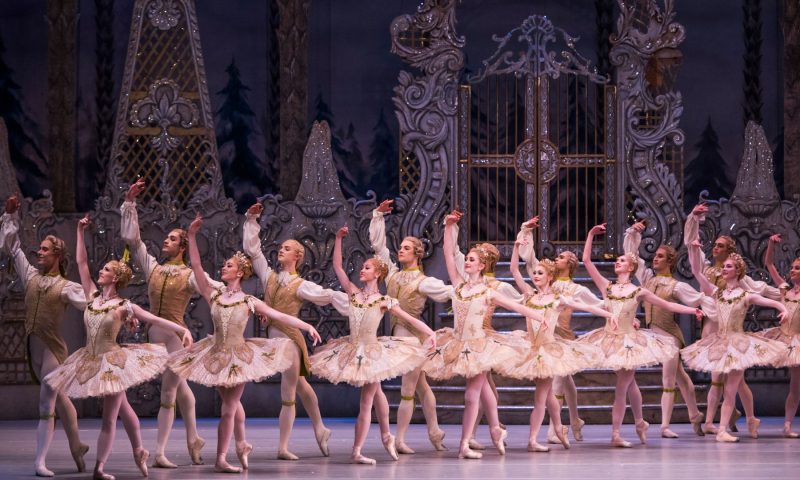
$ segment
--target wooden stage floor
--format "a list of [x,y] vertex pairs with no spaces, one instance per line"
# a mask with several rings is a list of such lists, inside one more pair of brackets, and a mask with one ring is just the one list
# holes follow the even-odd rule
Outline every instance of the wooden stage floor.
[[[414,455],[401,455],[399,462],[392,462],[380,443],[378,425],[372,424],[364,453],[379,460],[376,466],[351,465],[348,461],[352,444],[354,419],[327,419],[327,426],[333,430],[330,446],[331,458],[322,457],[315,443],[309,421],[304,418],[297,419],[291,445],[292,451],[301,457],[300,462],[275,461],[278,431],[276,419],[247,419],[248,440],[256,447],[250,458],[250,471],[242,475],[220,474],[213,472],[217,420],[212,418],[200,420],[199,428],[207,443],[203,453],[207,465],[190,467],[182,423],[178,419],[167,454],[170,459],[181,466],[177,470],[150,469],[150,479],[284,478],[399,479],[528,479],[539,478],[557,480],[631,479],[642,480],[667,479],[768,479],[797,478],[800,465],[800,441],[781,437],[782,418],[762,418],[761,437],[757,441],[740,432],[739,444],[719,444],[711,437],[696,437],[687,423],[672,426],[681,438],[672,440],[662,439],[657,425],[651,426],[647,445],[635,444],[633,449],[613,449],[608,446],[610,425],[587,425],[584,429],[585,440],[566,450],[554,445],[550,453],[530,453],[526,451],[528,428],[523,425],[509,425],[508,453],[504,458],[491,449],[486,450],[482,460],[458,460],[456,450],[460,429],[459,425],[442,425],[447,433],[446,444],[452,449],[447,452],[434,452],[429,443],[424,425],[412,425],[406,442],[418,452]],[[34,478],[32,465],[35,445],[35,420],[0,422],[0,479]],[[106,470],[121,479],[141,478],[133,462],[129,444],[123,428],[119,423],[113,452]],[[56,472],[57,479],[91,478],[89,473],[77,474],[68,451],[65,436],[58,425],[48,460],[48,467]],[[87,466],[93,465],[100,422],[96,419],[80,420],[82,440],[92,446],[87,458]],[[153,451],[157,428],[154,419],[142,419],[142,431],[145,447]],[[623,436],[631,441],[637,439],[632,425],[624,425]],[[482,425],[479,435],[479,441],[489,446],[488,429]],[[238,465],[232,446],[229,462]],[[739,421],[740,430],[746,430],[743,419]]]

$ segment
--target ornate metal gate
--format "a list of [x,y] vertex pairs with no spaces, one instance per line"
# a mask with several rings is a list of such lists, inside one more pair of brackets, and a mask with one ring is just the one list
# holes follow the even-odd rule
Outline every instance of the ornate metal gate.
[[579,250],[590,227],[604,221],[622,208],[614,194],[618,182],[617,173],[616,123],[617,97],[616,87],[608,84],[608,78],[599,74],[575,49],[576,39],[553,25],[546,16],[533,15],[503,37],[493,38],[499,44],[494,54],[483,62],[484,68],[476,74],[467,76],[468,83],[461,86],[459,98],[459,159],[455,204],[467,212],[468,220],[463,227],[470,242],[488,241],[509,252],[521,223],[537,213],[540,217],[538,249],[545,255],[564,249]]

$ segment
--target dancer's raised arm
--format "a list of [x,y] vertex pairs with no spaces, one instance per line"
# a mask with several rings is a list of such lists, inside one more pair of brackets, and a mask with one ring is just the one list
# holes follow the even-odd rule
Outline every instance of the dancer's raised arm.
[[539,227],[539,216],[537,215],[522,224],[520,231],[517,236],[517,241],[521,241],[519,248],[519,255],[525,262],[525,267],[528,273],[529,277],[533,277],[533,270],[539,261],[536,255],[533,231]]
[[703,265],[702,258],[701,244],[699,240],[695,240],[687,244],[689,261],[693,275],[698,282],[700,289],[706,296],[712,296],[716,288],[706,277],[703,273],[702,269]]
[[464,214],[456,210],[454,210],[445,217],[445,222],[444,243],[443,247],[448,275],[453,286],[457,286],[465,280],[459,272],[456,264],[455,257],[457,250],[455,243],[455,238],[454,234],[458,227],[458,223]]
[[606,224],[601,224],[591,228],[587,235],[582,258],[586,269],[595,284],[604,296],[607,288],[610,282],[602,276],[596,267],[593,263],[591,258],[592,250],[593,237],[598,234],[603,234],[606,230]]
[[343,258],[342,245],[343,239],[349,232],[349,227],[345,225],[336,232],[333,255],[333,268],[337,278],[343,290],[349,294],[355,293],[357,289],[350,280],[343,266]]
[[85,241],[85,230],[88,226],[90,222],[88,214],[78,222],[76,236],[76,262],[83,289],[86,297],[88,297],[97,289],[92,279],[88,263],[88,256]]
[[653,270],[646,267],[644,260],[639,255],[639,248],[641,243],[642,235],[646,228],[645,221],[639,221],[628,228],[625,232],[623,240],[623,251],[627,254],[633,254],[638,260],[638,266],[635,273],[640,285],[644,285],[648,280],[654,276]]
[[788,286],[786,282],[780,274],[774,264],[774,245],[782,241],[781,234],[775,234],[770,236],[765,253],[764,262],[767,269],[773,281],[777,287]]
[[517,286],[520,292],[524,294],[531,295],[534,293],[534,289],[526,283],[520,272],[519,265],[520,249],[523,245],[527,245],[527,241],[519,239],[515,241],[510,261],[510,270]]
[[206,301],[210,304],[213,291],[212,285],[208,282],[206,273],[203,269],[200,255],[197,243],[196,235],[202,225],[202,218],[199,211],[187,230],[190,263],[196,280],[198,292],[203,296]]

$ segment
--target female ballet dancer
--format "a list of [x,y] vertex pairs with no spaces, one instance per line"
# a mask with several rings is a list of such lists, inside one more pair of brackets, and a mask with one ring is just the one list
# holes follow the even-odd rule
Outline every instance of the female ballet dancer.
[[[305,252],[303,245],[292,239],[282,242],[277,258],[281,268],[279,272],[272,269],[263,254],[259,237],[260,227],[258,219],[264,207],[259,202],[248,209],[243,228],[243,250],[252,259],[253,269],[265,288],[264,300],[266,304],[279,311],[297,317],[305,300],[321,306],[337,301],[339,305],[347,305],[348,301],[346,294],[324,288],[299,276],[297,272],[298,265],[302,263]],[[324,424],[320,413],[318,398],[306,378],[309,373],[308,352],[304,336],[301,330],[268,320],[267,336],[271,338],[289,338],[295,345],[295,354],[292,359],[292,367],[281,373],[281,409],[279,417],[280,432],[277,458],[281,460],[296,460],[300,458],[289,450],[289,440],[296,414],[295,399],[299,396],[311,421],[316,440],[323,455],[329,456],[328,442],[331,432]]]
[[444,252],[448,273],[452,284],[457,286],[452,295],[454,318],[454,328],[442,328],[436,332],[437,347],[423,367],[425,374],[436,379],[448,379],[458,376],[466,377],[465,403],[459,452],[459,458],[478,459],[483,455],[469,447],[478,418],[479,404],[483,406],[489,424],[492,441],[501,455],[505,454],[504,440],[508,434],[500,425],[497,408],[497,399],[486,379],[490,371],[518,357],[519,352],[509,346],[507,340],[490,328],[494,309],[489,300],[491,288],[484,272],[492,271],[499,257],[497,249],[491,244],[480,244],[469,251],[463,264],[464,276],[459,272],[455,259],[457,248],[454,242],[457,225],[463,214],[455,210],[445,217]]
[[336,234],[333,255],[333,267],[342,288],[351,297],[348,313],[350,335],[329,341],[310,357],[311,368],[315,375],[322,377],[334,383],[344,382],[361,388],[360,408],[355,427],[355,435],[351,458],[352,463],[374,465],[376,460],[362,455],[361,450],[365,442],[371,421],[371,412],[374,403],[384,447],[394,461],[398,459],[395,440],[389,429],[389,407],[385,397],[381,393],[380,382],[404,374],[417,368],[424,362],[426,350],[416,337],[377,337],[376,333],[382,322],[384,312],[388,311],[421,333],[435,345],[434,332],[425,324],[402,310],[396,299],[381,294],[378,289],[379,282],[386,278],[389,266],[378,257],[372,257],[364,262],[359,277],[364,286],[361,290],[350,281],[343,267],[342,250],[342,238],[348,234],[348,227],[339,228]]
[[[726,288],[721,272],[723,263],[727,258],[729,254],[736,253],[736,243],[732,237],[725,235],[721,235],[715,240],[711,251],[713,264],[707,261],[704,252],[700,251],[700,261],[703,275],[712,284],[720,288]],[[703,427],[704,433],[715,434],[717,430],[713,423],[725,383],[724,375],[718,372],[711,372],[711,380],[707,397],[707,410]],[[747,420],[747,425],[751,437],[757,438],[760,421],[755,417],[753,393],[743,378],[738,392]],[[699,204],[693,208],[684,225],[684,242],[687,246],[694,242],[699,240],[699,226],[708,211],[708,207],[704,204]],[[780,300],[781,296],[778,289],[760,281],[756,281],[746,275],[739,282],[744,290],[756,293],[772,300]],[[714,333],[718,327],[717,322],[707,321],[702,324],[701,339]],[[741,413],[735,409],[729,427],[733,432],[737,432],[736,421]]]
[[[567,296],[559,295],[552,290],[556,268],[552,260],[542,260],[532,270],[532,279],[535,289],[526,283],[517,269],[514,278],[525,297],[523,304],[517,303],[500,296],[492,296],[494,303],[509,310],[516,311],[526,317],[527,331],[516,331],[511,334],[521,341],[521,356],[517,361],[505,363],[496,370],[502,375],[513,378],[534,380],[536,384],[534,408],[531,414],[528,452],[548,452],[550,448],[537,443],[537,437],[543,421],[546,407],[550,415],[553,431],[565,448],[569,448],[566,432],[562,427],[560,417],[560,404],[552,393],[553,379],[558,376],[570,376],[580,371],[594,367],[600,356],[599,348],[593,345],[564,339],[554,335],[562,308],[583,310],[607,318],[611,317],[611,313],[601,308],[583,304]],[[515,244],[511,259],[512,264],[519,264],[519,247],[522,242],[518,240]]]
[[[162,345],[148,343],[119,345],[115,342],[119,331],[125,321],[141,320],[168,330],[179,339],[185,348],[192,344],[191,334],[186,328],[152,314],[118,295],[118,290],[126,286],[132,275],[130,267],[123,261],[108,261],[98,274],[97,285],[93,282],[89,268],[85,240],[85,229],[90,224],[88,215],[78,222],[77,233],[76,260],[87,305],[84,314],[84,321],[87,333],[86,346],[77,350],[44,379],[54,391],[62,391],[71,398],[102,397],[103,402],[101,431],[98,438],[96,464],[92,478],[103,480],[113,480],[114,476],[104,473],[104,467],[111,452],[116,430],[117,417],[121,415],[131,444],[136,465],[144,476],[148,475],[146,462],[150,453],[142,447],[138,418],[127,403],[125,391],[129,388],[153,379],[165,370],[169,354]],[[128,408],[121,408],[124,403]]]
[[[392,211],[392,200],[385,200],[374,210],[369,228],[370,240],[373,250],[390,268],[386,279],[387,295],[397,299],[401,308],[415,318],[419,318],[424,309],[427,298],[440,302],[450,301],[453,287],[434,277],[426,276],[422,271],[422,258],[425,250],[421,240],[412,236],[404,237],[397,252],[397,258],[401,268],[392,261],[386,243],[386,230],[384,216]],[[396,432],[396,446],[399,453],[404,454],[416,453],[404,441],[414,410],[414,392],[419,397],[427,426],[429,440],[437,451],[447,450],[443,442],[445,432],[439,428],[434,394],[420,367],[402,376],[401,385],[401,401],[397,411]],[[415,336],[423,341],[421,333],[414,330],[397,316],[391,315],[392,335],[407,337]]]
[[[199,292],[209,304],[214,328],[213,334],[197,342],[194,347],[174,353],[170,359],[169,366],[177,376],[210,387],[217,387],[222,401],[215,466],[215,471],[222,473],[238,473],[249,468],[248,459],[252,446],[245,439],[245,413],[240,400],[245,386],[248,382],[261,380],[291,367],[296,354],[296,348],[290,339],[284,338],[244,338],[244,332],[250,315],[255,314],[307,332],[315,345],[321,338],[312,326],[292,316],[279,312],[261,301],[242,292],[241,283],[252,274],[252,263],[244,253],[237,252],[225,262],[220,271],[224,287],[216,289],[207,281],[207,275],[202,266],[196,235],[203,223],[199,213],[188,229],[188,244],[190,261]],[[235,447],[241,468],[230,465],[226,459],[231,435],[235,436]]]
[[[15,195],[6,200],[5,212],[0,219],[0,245],[12,258],[25,294],[25,319],[26,349],[33,378],[38,382],[66,360],[68,355],[67,346],[60,332],[61,321],[66,307],[71,305],[80,310],[85,310],[86,299],[81,286],[64,278],[66,266],[66,245],[62,239],[49,234],[41,243],[37,252],[37,267],[32,266],[21,248],[18,236],[19,226],[18,210],[20,202]],[[55,474],[46,467],[46,457],[53,437],[55,426],[55,409],[57,409],[67,437],[71,454],[79,472],[85,471],[84,455],[89,451],[89,445],[81,444],[75,407],[65,394],[52,389],[45,382],[41,382],[39,393],[39,419],[36,438],[35,473],[41,477],[51,477]]]
[[605,232],[605,224],[595,226],[588,232],[582,259],[587,270],[598,289],[604,294],[605,308],[613,314],[604,327],[587,333],[580,337],[579,341],[592,343],[602,349],[603,357],[598,366],[614,370],[617,377],[612,415],[612,429],[611,446],[629,448],[633,445],[621,437],[620,431],[626,407],[626,395],[630,401],[637,434],[642,444],[646,444],[646,436],[649,425],[643,418],[641,393],[634,377],[637,368],[663,363],[675,357],[678,350],[669,337],[647,330],[638,330],[639,324],[636,314],[638,304],[643,301],[675,313],[693,314],[702,318],[701,310],[666,301],[649,291],[631,284],[631,277],[638,269],[638,258],[631,254],[623,254],[617,258],[613,269],[618,279],[613,283],[602,276],[591,260],[593,237]]
[[[729,254],[722,264],[720,272],[724,287],[714,286],[702,272],[701,244],[698,240],[688,245],[690,265],[703,293],[713,299],[715,306],[712,310],[717,324],[717,330],[691,345],[681,350],[684,362],[690,370],[725,373],[724,393],[719,426],[716,436],[717,442],[738,442],[738,438],[726,432],[733,412],[736,394],[739,390],[744,377],[744,370],[752,366],[773,364],[783,356],[786,348],[783,343],[765,338],[757,334],[743,332],[743,325],[748,307],[752,304],[778,309],[781,322],[788,318],[786,308],[779,302],[765,298],[758,294],[746,291],[740,281],[745,275],[746,266],[742,257],[734,253]],[[751,433],[757,431],[759,420],[747,418]]]
[[[686,283],[677,281],[672,275],[677,259],[677,251],[671,245],[659,245],[652,260],[653,268],[646,268],[641,257],[635,274],[640,285],[666,301],[681,303],[688,306],[699,307],[703,298],[702,294]],[[662,438],[678,438],[678,434],[669,429],[677,390],[676,383],[687,406],[690,421],[697,436],[703,436],[702,423],[704,416],[698,409],[694,384],[681,363],[679,353],[673,357],[664,363],[662,369],[662,384],[661,411],[662,415],[661,434]],[[675,320],[673,313],[651,304],[645,311],[645,324],[654,331],[667,337],[679,348],[685,347],[685,341],[680,326]],[[623,242],[623,248],[626,253],[638,256],[639,247],[641,243],[642,233],[646,227],[645,222],[637,222],[626,230]]]
[[[577,256],[572,251],[563,251],[556,256],[554,263],[556,270],[556,277],[551,286],[553,292],[562,296],[569,296],[587,305],[595,307],[602,307],[603,301],[596,296],[585,286],[575,283],[572,279],[579,264]],[[574,439],[579,442],[583,440],[582,428],[585,423],[579,416],[577,394],[577,389],[572,375],[554,377],[552,389],[560,406],[563,402],[567,404],[568,408],[570,423]],[[522,225],[518,237],[521,242],[519,246],[519,255],[525,262],[529,277],[533,277],[533,270],[539,262],[536,256],[533,238],[533,230],[539,227],[539,217],[535,216]],[[571,327],[572,309],[564,305],[559,311],[558,322],[555,328],[555,335],[566,340],[574,340],[576,337]],[[560,444],[551,422],[547,433],[548,443]],[[510,267],[513,276],[520,276],[518,264],[512,261]]]
[[791,425],[800,403],[800,257],[794,259],[790,267],[789,276],[792,286],[787,284],[776,268],[773,259],[774,244],[781,242],[781,236],[777,234],[771,236],[765,254],[765,264],[775,284],[781,288],[782,294],[782,301],[788,313],[787,320],[780,326],[768,329],[761,334],[767,338],[781,342],[785,345],[784,354],[773,365],[779,368],[788,367],[790,375],[789,393],[785,403],[785,414],[783,432],[785,438],[800,438],[800,434],[791,430]]
[[[125,196],[125,200],[121,207],[121,237],[129,247],[133,259],[142,271],[147,281],[150,313],[163,317],[180,326],[185,326],[184,316],[191,297],[199,292],[195,275],[185,262],[188,245],[186,231],[179,228],[172,229],[163,241],[161,251],[167,261],[160,264],[150,255],[141,239],[135,198],[145,190],[145,182],[140,179],[131,185]],[[176,402],[179,407],[186,431],[187,447],[193,464],[198,465],[204,463],[200,452],[206,442],[198,434],[196,426],[195,397],[186,380],[178,377],[170,370],[166,370],[161,378],[160,405],[158,416],[157,444],[152,466],[158,468],[178,468],[165,455],[166,446],[176,415]],[[169,331],[153,326],[148,331],[148,341],[164,344],[171,354],[182,348],[180,340]],[[216,289],[223,285],[206,278]]]

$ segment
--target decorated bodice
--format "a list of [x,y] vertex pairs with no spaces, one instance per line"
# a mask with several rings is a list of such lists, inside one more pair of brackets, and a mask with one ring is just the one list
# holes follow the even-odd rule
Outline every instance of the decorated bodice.
[[211,314],[214,326],[214,340],[217,345],[230,346],[236,345],[244,342],[244,334],[250,314],[254,312],[254,297],[247,295],[243,299],[230,303],[222,303],[222,295],[219,291],[211,300]]
[[488,286],[479,292],[471,294],[467,296],[462,296],[462,292],[466,283],[462,283],[453,293],[452,303],[454,312],[454,332],[457,337],[465,340],[467,339],[480,338],[485,336],[484,327],[486,323],[490,323],[495,308],[488,301],[488,297],[490,289]]
[[607,321],[605,327],[606,331],[612,332],[616,334],[623,334],[635,331],[634,322],[636,318],[636,311],[639,303],[636,297],[640,292],[641,288],[637,288],[629,294],[624,296],[616,296],[611,293],[611,288],[612,284],[609,284],[606,291],[605,305],[605,309],[618,319],[618,325],[616,329],[612,328],[611,324]]
[[717,304],[718,314],[718,331],[721,336],[731,332],[743,332],[743,325],[750,302],[745,290],[739,289],[739,293],[729,298],[723,297],[723,289],[718,288],[714,296]]
[[[557,279],[552,283],[551,288],[554,293],[560,296],[566,296],[573,297],[580,286],[570,279]],[[569,325],[570,323],[573,311],[572,308],[563,308],[558,311],[558,318],[562,325]]]
[[781,326],[783,333],[790,335],[796,335],[800,334],[800,298],[794,299],[784,298],[783,303],[787,310],[787,321]]
[[[677,282],[672,276],[662,275],[657,275],[648,279],[645,283],[644,287],[655,295],[664,300],[670,302],[674,302],[677,300],[674,295]],[[657,326],[674,320],[674,314],[668,310],[662,308],[649,303],[645,305],[645,315],[647,324],[655,323]]]
[[528,298],[525,303],[526,306],[534,310],[546,319],[546,326],[539,320],[530,318],[526,318],[527,329],[528,337],[533,346],[537,346],[554,341],[555,337],[554,333],[557,325],[560,312],[558,307],[560,303],[559,295],[554,295],[548,303],[543,303],[535,296]]
[[418,318],[424,309],[427,298],[424,294],[419,291],[419,285],[426,277],[418,268],[411,270],[403,270],[398,272],[391,276],[387,283],[387,294],[392,297],[396,298],[401,308],[412,316]]
[[61,276],[35,275],[27,282],[25,294],[25,307],[26,311],[25,322],[25,328],[26,334],[46,335],[51,334],[59,335],[59,325],[67,305],[61,299],[61,293],[68,281]]
[[371,301],[364,303],[358,301],[353,293],[350,298],[350,311],[349,316],[350,342],[357,343],[365,344],[377,342],[377,332],[383,319],[384,313],[384,306],[388,309],[398,302],[393,298],[383,295]]
[[[104,306],[95,308],[93,300],[99,295],[96,291],[93,299],[88,303],[84,315],[84,321],[86,332],[86,350],[93,355],[98,355],[106,353],[119,347],[116,340],[124,320],[132,313],[130,302],[126,299],[114,304]],[[118,309],[123,309],[122,314],[118,314]]]
[[192,270],[182,262],[177,264],[168,263],[156,266],[152,271],[148,281],[148,292],[151,314],[164,318],[185,327],[183,317],[193,292],[189,280]]
[[298,289],[304,280],[298,276],[293,278],[284,284],[282,284],[278,274],[273,273],[267,281],[264,300],[267,305],[283,313],[294,316],[298,315],[302,307],[303,301],[298,295]]
[[704,268],[703,274],[707,279],[711,283],[718,288],[721,289],[725,288],[726,284],[725,280],[722,277],[721,268],[715,265],[709,265]]

